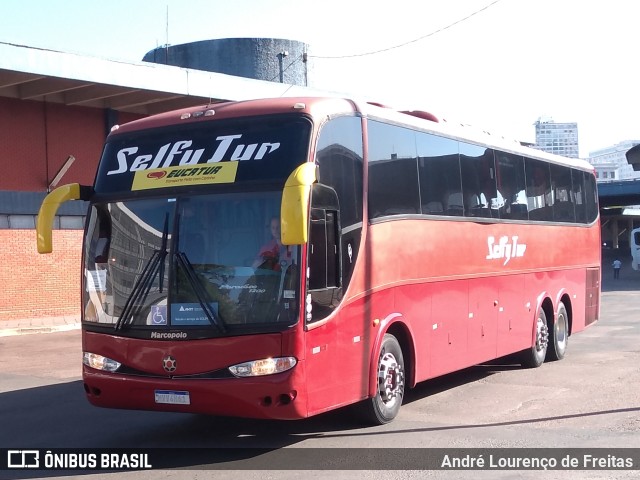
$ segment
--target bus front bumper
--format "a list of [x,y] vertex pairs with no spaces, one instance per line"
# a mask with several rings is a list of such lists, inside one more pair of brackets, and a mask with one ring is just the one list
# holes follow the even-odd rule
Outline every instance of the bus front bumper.
[[223,416],[287,420],[307,417],[307,404],[302,380],[303,374],[303,361],[290,371],[273,375],[251,378],[205,379],[192,380],[136,376],[101,372],[83,365],[83,374],[84,388],[89,402],[95,406],[107,408],[195,413]]

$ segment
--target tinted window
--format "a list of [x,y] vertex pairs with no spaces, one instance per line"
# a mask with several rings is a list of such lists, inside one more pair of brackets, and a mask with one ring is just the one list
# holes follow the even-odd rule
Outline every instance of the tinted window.
[[587,222],[590,223],[596,220],[598,216],[599,211],[598,200],[597,188],[595,179],[594,175],[588,172],[583,172],[585,185],[586,208],[587,214]]
[[418,183],[416,143],[414,131],[407,129],[374,121],[368,121],[369,154],[369,217],[374,218],[391,215],[414,214],[421,213],[419,188]]
[[497,180],[497,184],[498,190],[503,198],[504,203],[500,213],[500,218],[523,220],[528,220],[528,210],[526,192],[526,184],[524,164],[524,160],[523,156],[506,153],[496,152]]
[[[435,215],[550,222],[591,223],[598,216],[597,192],[593,175],[564,166],[434,135],[369,121],[370,160],[369,167],[369,217],[374,218],[389,215],[415,213]],[[414,144],[417,157],[418,183],[414,178]]]
[[460,160],[462,175],[462,184],[464,203],[464,215],[470,217],[499,218],[499,209],[504,203],[503,197],[499,197],[496,188],[494,154],[493,150],[487,148],[460,142]]
[[358,117],[337,117],[324,124],[321,129],[316,148],[316,162],[318,166],[318,182],[312,190],[312,201],[310,229],[310,239],[308,247],[308,280],[311,311],[307,311],[307,321],[316,321],[329,315],[339,304],[342,298],[343,289],[348,285],[359,250],[363,213],[363,163],[362,120]]
[[347,227],[362,221],[363,173],[363,163],[362,140],[361,119],[356,117],[340,117],[329,122],[323,127],[318,140],[316,160],[319,166],[319,182],[332,187],[338,195],[340,204],[341,224],[343,228]]
[[424,133],[417,133],[416,138],[417,142],[420,194],[422,205],[422,213],[426,214],[459,216],[463,214],[459,156],[457,141]]
[[553,196],[554,201],[553,208],[553,217],[554,221],[565,222],[575,222],[575,214],[573,197],[572,192],[572,180],[571,169],[564,166],[552,164],[550,167]]
[[338,277],[339,267],[337,256],[334,248],[329,249],[327,246],[335,246],[336,242],[336,221],[335,212],[319,209],[312,208],[310,218],[310,231],[309,268],[310,272],[309,279],[309,289],[311,290],[335,287],[339,285]]
[[553,203],[551,189],[549,164],[541,161],[525,158],[526,180],[527,183],[526,192],[529,213],[530,220],[553,221],[553,214],[552,207]]
[[587,216],[586,201],[584,187],[584,172],[576,170],[572,170],[571,174],[572,178],[572,194],[576,219],[576,222],[581,223],[586,223]]

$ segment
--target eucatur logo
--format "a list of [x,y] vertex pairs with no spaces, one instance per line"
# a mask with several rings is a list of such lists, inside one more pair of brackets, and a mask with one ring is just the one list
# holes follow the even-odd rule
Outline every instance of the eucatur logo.
[[166,176],[167,175],[166,171],[156,171],[152,172],[149,172],[146,176],[148,177],[146,178],[156,179],[160,179]]

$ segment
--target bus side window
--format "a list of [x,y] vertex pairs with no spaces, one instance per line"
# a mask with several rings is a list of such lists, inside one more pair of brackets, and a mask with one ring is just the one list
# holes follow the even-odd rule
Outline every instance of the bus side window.
[[459,141],[421,132],[416,132],[416,138],[418,161],[418,174],[420,198],[422,202],[422,213],[449,216],[460,216],[464,215],[459,153]]
[[337,240],[338,236],[337,227],[337,212],[333,211],[313,208],[311,211],[311,220],[309,250],[309,290],[315,290],[340,287],[338,245]]
[[525,169],[527,185],[526,191],[530,220],[547,221],[553,221],[553,200],[551,192],[550,175],[550,164],[535,159],[525,158]]
[[523,156],[504,152],[496,152],[497,186],[504,200],[504,204],[501,211],[501,218],[516,220],[528,220],[528,208],[526,194],[526,189],[525,166]]
[[338,306],[342,296],[342,287],[340,240],[340,221],[338,199],[336,192],[331,188],[321,184],[314,184],[312,194],[310,217],[310,229],[308,249],[308,289],[311,300],[311,321],[316,321],[326,317]]

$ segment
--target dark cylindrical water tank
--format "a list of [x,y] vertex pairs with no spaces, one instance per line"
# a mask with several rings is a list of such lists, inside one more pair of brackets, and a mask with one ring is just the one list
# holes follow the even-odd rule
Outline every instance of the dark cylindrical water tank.
[[143,61],[151,62],[263,80],[303,86],[307,86],[307,55],[308,45],[298,41],[282,39],[256,38],[229,38],[199,41],[185,44],[160,47],[150,51],[144,56]]

